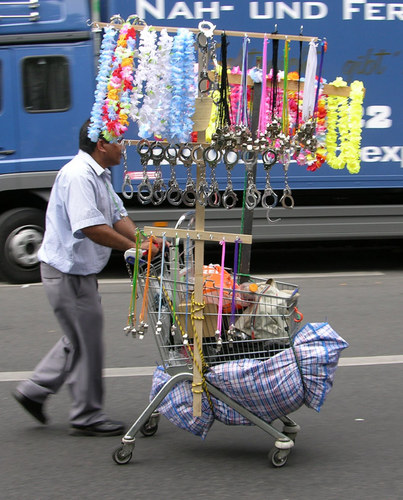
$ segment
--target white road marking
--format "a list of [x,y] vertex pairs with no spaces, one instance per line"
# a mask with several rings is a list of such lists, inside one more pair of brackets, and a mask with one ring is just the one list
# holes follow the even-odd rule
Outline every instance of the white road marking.
[[[337,366],[341,367],[374,366],[390,364],[403,364],[403,355],[385,355],[383,356],[355,357],[341,357]],[[108,368],[104,369],[104,377],[108,378],[121,377],[151,376],[156,368],[155,366],[147,366],[143,367]],[[30,377],[32,372],[28,371],[17,371],[15,372],[0,372],[0,382],[20,381]]]

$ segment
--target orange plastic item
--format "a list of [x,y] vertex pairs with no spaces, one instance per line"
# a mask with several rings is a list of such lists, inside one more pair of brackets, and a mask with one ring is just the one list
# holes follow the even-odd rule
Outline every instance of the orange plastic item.
[[[203,266],[203,278],[204,282],[203,287],[203,291],[206,303],[213,303],[219,305],[219,301],[221,284],[221,265],[208,264]],[[233,281],[232,276],[224,268],[223,291],[223,312],[228,314],[231,310],[232,299]],[[238,290],[239,286],[236,284],[234,289]]]

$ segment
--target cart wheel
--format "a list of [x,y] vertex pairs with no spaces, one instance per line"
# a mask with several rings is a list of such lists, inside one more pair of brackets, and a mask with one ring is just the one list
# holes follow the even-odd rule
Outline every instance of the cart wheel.
[[147,422],[140,428],[140,432],[146,437],[150,437],[154,435],[157,432],[158,428],[158,423],[149,425],[151,424],[148,422]]
[[122,465],[129,463],[132,457],[132,451],[126,452],[123,446],[121,446],[114,451],[112,456],[114,460],[117,464]]
[[289,452],[289,450],[281,450],[275,447],[269,452],[268,457],[274,467],[281,467],[285,465],[287,461]]

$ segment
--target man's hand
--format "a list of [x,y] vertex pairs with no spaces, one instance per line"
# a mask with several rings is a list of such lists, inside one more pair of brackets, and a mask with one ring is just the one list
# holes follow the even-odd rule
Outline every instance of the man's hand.
[[[155,237],[151,237],[152,241],[151,248],[151,257],[152,259],[156,257],[161,251],[163,243],[163,239]],[[149,240],[145,240],[141,245],[141,249],[142,249],[148,252],[150,248],[150,238],[147,239]],[[166,241],[166,247],[170,245]]]

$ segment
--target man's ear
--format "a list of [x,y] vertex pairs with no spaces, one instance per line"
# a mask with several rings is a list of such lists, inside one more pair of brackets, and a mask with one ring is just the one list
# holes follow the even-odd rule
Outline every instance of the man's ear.
[[96,149],[101,152],[105,152],[106,151],[105,146],[106,141],[102,140],[104,139],[99,139],[97,142]]

